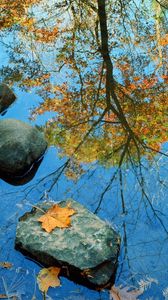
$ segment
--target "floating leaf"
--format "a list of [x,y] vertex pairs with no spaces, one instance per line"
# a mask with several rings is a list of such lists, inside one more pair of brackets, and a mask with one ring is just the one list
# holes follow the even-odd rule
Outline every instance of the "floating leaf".
[[16,296],[11,295],[7,294],[9,295],[4,294],[0,294],[0,299],[7,299],[16,300],[19,298]]
[[39,289],[43,292],[47,292],[49,287],[55,287],[60,286],[60,279],[59,281],[58,276],[60,272],[60,268],[54,267],[51,267],[47,268],[43,268],[39,273],[37,277],[37,281],[39,286]]
[[54,229],[57,227],[60,228],[65,228],[70,226],[71,225],[71,221],[70,216],[73,216],[71,215],[75,214],[75,210],[71,208],[70,209],[70,204],[65,207],[60,207],[59,205],[55,204],[42,216],[37,220],[40,222],[42,222],[42,228],[49,233]]
[[4,268],[9,269],[12,267],[12,264],[8,262],[0,262],[0,267]]
[[127,287],[127,286],[123,288],[121,287],[117,287],[113,285],[110,291],[110,294],[111,298],[109,299],[118,300],[135,300],[139,299],[137,297],[143,293],[143,290],[139,289],[136,289],[130,290],[130,287]]
[[0,299],[8,299],[8,296],[5,294],[0,294]]

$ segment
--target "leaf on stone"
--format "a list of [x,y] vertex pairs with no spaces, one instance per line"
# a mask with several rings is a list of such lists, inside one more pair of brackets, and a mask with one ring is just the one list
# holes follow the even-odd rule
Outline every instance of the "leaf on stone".
[[8,262],[0,262],[0,267],[4,268],[9,269],[12,267],[12,264]]
[[56,287],[60,286],[60,279],[59,281],[58,276],[59,274],[61,269],[56,267],[51,267],[47,268],[43,268],[39,273],[37,277],[37,280],[39,288],[41,291],[46,293],[47,292],[49,287]]
[[65,207],[60,207],[60,206],[56,204],[51,207],[47,212],[38,219],[39,222],[42,222],[42,228],[49,233],[54,229],[57,227],[60,228],[66,228],[70,226],[71,225],[71,221],[70,216],[72,216],[76,212],[74,209],[70,208],[70,203]]
[[117,300],[137,300],[139,295],[140,296],[143,292],[143,290],[141,289],[135,289],[137,290],[133,289],[131,291],[130,287],[127,286],[123,288],[124,287],[117,287],[113,285],[110,291],[110,299]]

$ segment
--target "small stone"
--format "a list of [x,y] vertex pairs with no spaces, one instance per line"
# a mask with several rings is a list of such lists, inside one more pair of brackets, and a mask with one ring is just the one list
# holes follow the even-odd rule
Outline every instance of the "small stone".
[[7,109],[16,99],[16,97],[12,90],[5,84],[1,83],[3,84],[0,84],[0,113],[3,114],[5,113]]
[[45,151],[47,146],[47,142],[45,141],[43,133],[36,128],[29,125],[21,121],[13,119],[5,119],[0,121],[0,173],[6,174],[9,176],[17,176],[23,175],[30,169],[33,164],[41,158]]
[[92,288],[104,286],[111,282],[112,278],[114,279],[117,263],[120,244],[120,237],[110,226],[79,203],[71,199],[68,199],[59,203],[60,207],[65,207],[68,203],[77,212],[71,218],[71,227],[62,229],[56,228],[50,233],[48,233],[42,229],[40,222],[38,222],[38,218],[43,214],[41,210],[46,211],[56,203],[52,202],[45,202],[35,205],[40,209],[34,209],[20,218],[17,228],[15,244],[16,248],[17,249],[41,263],[45,266],[57,266],[62,268],[61,275],[65,276],[74,281]]

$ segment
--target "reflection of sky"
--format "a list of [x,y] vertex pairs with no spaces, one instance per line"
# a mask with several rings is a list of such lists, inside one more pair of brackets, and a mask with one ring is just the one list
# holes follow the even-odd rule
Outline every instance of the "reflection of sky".
[[[118,181],[116,180],[111,188],[105,196],[103,203],[99,212],[100,217],[113,225],[116,230],[119,231],[123,238],[120,258],[119,263],[118,275],[123,266],[122,272],[119,278],[117,277],[117,283],[136,286],[138,281],[142,279],[148,281],[150,277],[160,282],[158,284],[153,283],[152,288],[147,291],[142,299],[146,299],[149,295],[162,298],[161,290],[165,288],[167,284],[167,277],[165,267],[168,250],[166,236],[158,221],[153,216],[148,204],[144,204],[141,198],[135,176],[130,169],[126,169],[124,179],[124,188],[126,211],[125,216],[122,212]],[[40,268],[35,264],[27,260],[18,252],[13,250],[14,236],[15,227],[19,216],[23,214],[25,211],[30,210],[31,204],[35,204],[39,199],[41,194],[50,187],[52,181],[46,180],[42,185],[36,185],[37,180],[56,170],[64,161],[56,157],[56,152],[55,148],[50,148],[47,153],[36,175],[35,179],[23,187],[11,187],[2,181],[0,182],[1,198],[1,237],[0,235],[2,249],[1,254],[1,260],[8,260],[14,263],[15,268],[19,268],[18,277],[23,276],[23,281],[27,281],[34,285],[33,272],[37,272]],[[102,192],[108,183],[114,171],[112,168],[107,170],[102,167],[95,166],[95,173],[92,165],[91,170],[76,183],[62,176],[50,195],[55,201],[71,197],[85,205],[93,211],[97,206],[98,201]],[[167,193],[166,188],[161,189],[158,185],[158,174],[155,168],[150,167],[144,175],[147,179],[146,188],[154,206],[158,212],[165,224],[167,224]],[[62,299],[71,295],[78,291],[78,296],[83,293],[87,299],[99,299],[98,293],[90,291],[83,287],[77,286],[65,279],[61,279],[62,287],[52,291],[48,294],[55,299]],[[162,180],[166,180],[167,171],[165,167],[166,160],[162,158],[160,164]],[[7,275],[7,272],[0,272],[9,281],[15,272],[14,268]],[[101,299],[108,299],[107,293],[102,292]],[[30,291],[24,287],[28,298],[22,299],[30,299]],[[125,237],[127,237],[127,244],[124,248]],[[127,248],[127,254],[125,259],[124,254]],[[11,211],[9,203],[13,206]],[[38,299],[41,299],[38,293]]]
[[[167,286],[167,268],[168,254],[167,235],[164,230],[162,222],[168,227],[168,220],[167,216],[168,208],[167,200],[168,196],[167,189],[167,159],[163,156],[154,163],[143,161],[144,166],[143,173],[145,185],[145,191],[149,197],[149,200],[142,196],[136,177],[139,171],[138,168],[133,169],[130,167],[124,170],[123,182],[124,200],[126,212],[123,213],[121,200],[119,180],[115,180],[105,195],[98,214],[101,218],[113,225],[122,237],[121,253],[119,259],[119,266],[116,279],[116,285],[122,284],[136,287],[141,279],[149,288],[140,299],[148,299],[153,296],[153,299],[164,299],[162,292]],[[41,195],[49,189],[53,181],[57,176],[57,172],[40,183],[38,182],[44,177],[58,169],[66,160],[66,158],[61,159],[56,149],[52,146],[47,152],[43,161],[34,179],[29,183],[22,187],[13,187],[1,180],[0,183],[0,195],[1,199],[0,206],[1,215],[0,226],[1,261],[11,261],[14,265],[13,269],[9,271],[0,270],[0,275],[4,277],[7,283],[11,282],[12,277],[15,282],[23,280],[23,284],[18,284],[17,290],[25,293],[22,299],[30,299],[32,292],[30,287],[35,285],[35,273],[39,272],[39,267],[35,263],[28,260],[21,254],[14,250],[14,239],[16,226],[18,219],[25,211],[30,210],[31,206],[39,201]],[[87,171],[78,182],[74,182],[62,175],[48,196],[57,201],[70,197],[80,202],[93,211],[96,209],[102,194],[106,188],[115,170],[114,168],[106,168],[96,165],[84,166]],[[52,114],[47,112],[44,116],[40,116],[35,122],[29,119],[30,113],[30,109],[38,104],[42,100],[37,94],[21,91],[18,87],[14,86],[14,90],[17,97],[16,101],[2,118],[13,118],[39,125],[43,124]],[[87,300],[96,299],[110,299],[107,292],[98,293],[76,285],[66,279],[61,279],[62,287],[50,290],[49,295],[54,299],[72,299],[76,297]],[[0,43],[0,65],[8,63],[8,57],[3,46]],[[37,299],[43,299],[37,290]],[[2,291],[2,281],[0,285]]]

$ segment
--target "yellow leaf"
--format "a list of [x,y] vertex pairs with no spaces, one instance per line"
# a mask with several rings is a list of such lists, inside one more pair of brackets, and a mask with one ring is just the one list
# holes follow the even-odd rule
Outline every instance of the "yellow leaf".
[[57,227],[60,228],[65,228],[70,226],[71,225],[71,221],[70,216],[73,216],[71,215],[75,214],[75,210],[71,208],[70,209],[70,205],[68,205],[65,207],[60,207],[59,205],[55,204],[43,215],[37,220],[40,222],[42,222],[42,228],[49,233],[54,229]]
[[47,292],[49,287],[55,287],[60,286],[60,279],[59,281],[58,276],[60,272],[60,268],[54,267],[51,267],[47,268],[43,268],[39,273],[37,277],[37,281],[39,286],[39,289],[43,292]]

